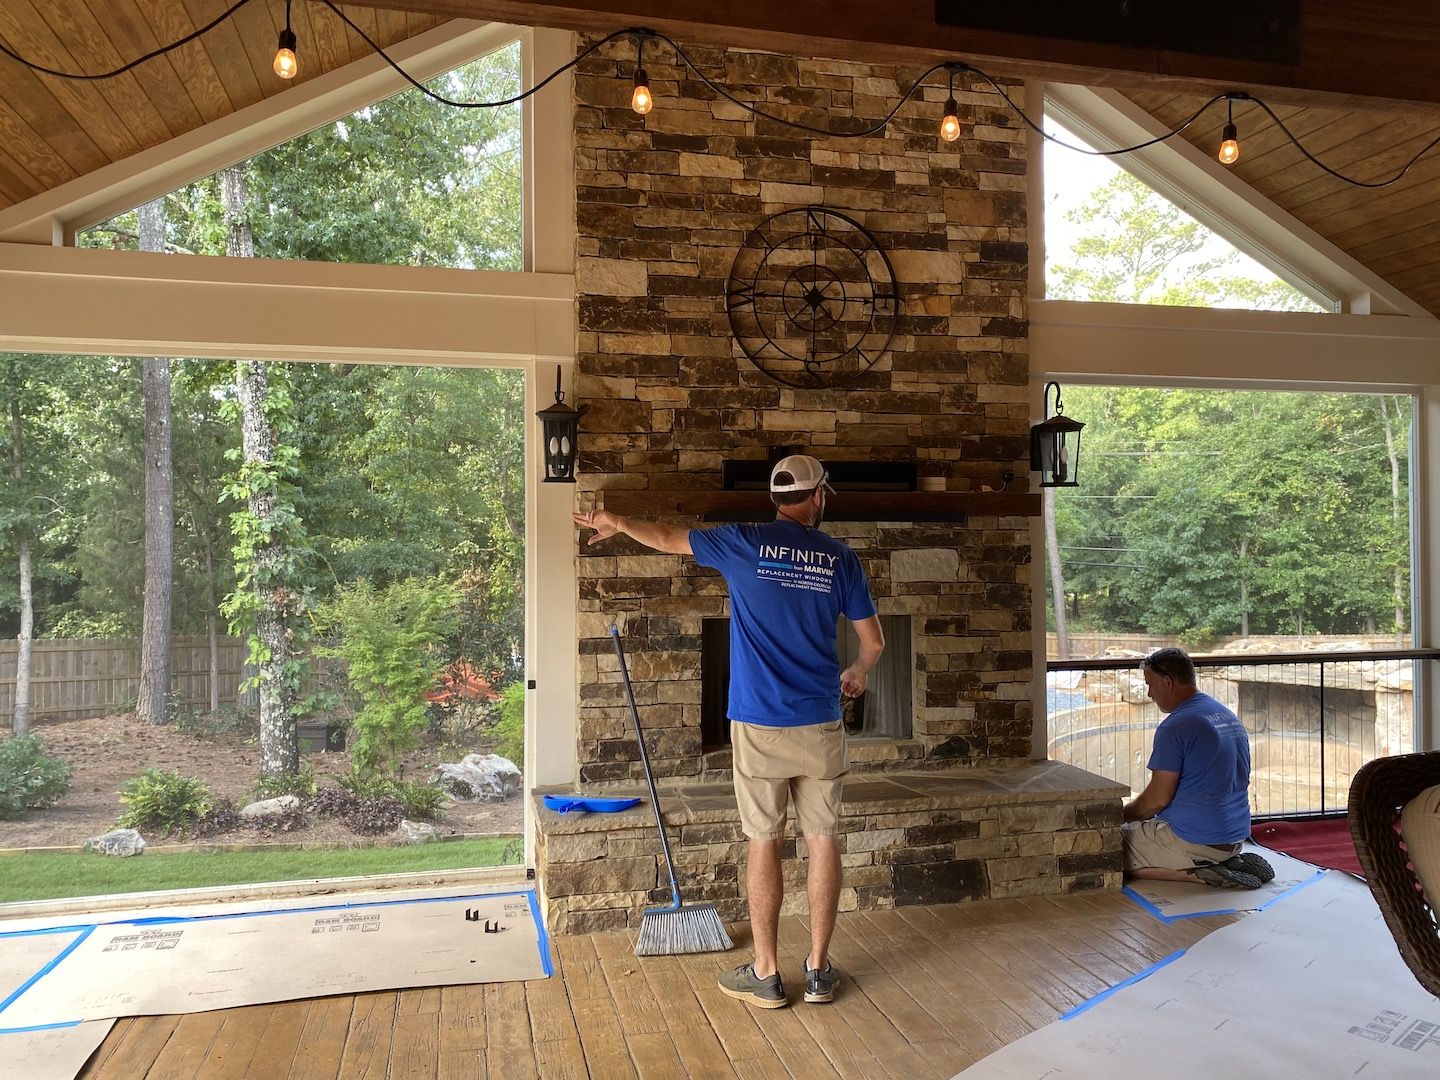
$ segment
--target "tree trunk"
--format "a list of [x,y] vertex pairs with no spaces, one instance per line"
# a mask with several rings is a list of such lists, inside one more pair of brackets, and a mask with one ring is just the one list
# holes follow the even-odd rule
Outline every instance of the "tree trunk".
[[207,528],[202,538],[206,588],[206,618],[209,671],[209,710],[213,715],[220,709],[220,687],[219,634],[215,570],[212,546]]
[[[1385,441],[1391,476],[1391,499],[1392,521],[1397,537],[1399,533],[1402,511],[1400,488],[1401,478],[1399,458],[1396,452],[1394,432],[1385,397],[1379,397],[1378,402],[1383,424]],[[1407,622],[1406,615],[1407,607],[1404,586],[1404,568],[1397,564],[1393,573],[1393,587],[1395,631],[1397,635],[1404,634]]]
[[1245,563],[1248,547],[1248,537],[1244,537],[1241,541],[1239,552],[1240,568],[1240,590],[1241,620],[1240,633],[1243,638],[1249,638],[1249,629],[1248,570]]
[[[20,737],[28,734],[30,729],[30,691],[32,660],[33,622],[33,593],[30,543],[25,524],[22,520],[16,527],[19,586],[20,620],[17,641],[17,666],[11,725],[12,737]],[[18,396],[11,400],[10,416],[12,443],[12,475],[18,484],[23,478],[23,457],[20,403]]]
[[[264,656],[258,665],[261,774],[263,778],[290,776],[299,771],[299,750],[294,711],[296,695],[287,674],[292,657],[291,636],[284,614],[287,598],[278,594],[285,590],[260,584],[274,579],[273,570],[285,557],[283,542],[277,540],[257,545],[253,558],[253,576],[259,604],[255,628]],[[237,390],[241,408],[243,457],[247,467],[274,465],[278,439],[266,416],[267,378],[263,363],[241,360],[237,362]],[[253,258],[253,239],[248,218],[248,182],[242,165],[221,172],[221,193],[227,229],[226,255],[235,258]],[[262,529],[275,517],[276,499],[273,488],[250,488],[248,510]]]
[[1043,506],[1047,553],[1050,571],[1051,598],[1055,621],[1058,657],[1064,659],[1070,657],[1070,650],[1063,573],[1059,555],[1057,527],[1055,517],[1054,488],[1044,488],[1043,493]]
[[[161,724],[167,721],[171,678],[171,631],[173,567],[174,498],[171,379],[169,358],[149,357],[142,360],[142,396],[144,417],[145,491],[144,575],[140,670],[136,710],[137,719],[148,724]],[[140,249],[158,253],[164,250],[164,201],[156,200],[139,207]]]

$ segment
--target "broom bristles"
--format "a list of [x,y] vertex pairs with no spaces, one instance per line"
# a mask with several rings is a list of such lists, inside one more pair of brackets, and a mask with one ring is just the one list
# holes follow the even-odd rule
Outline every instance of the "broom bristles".
[[677,911],[644,912],[635,948],[636,955],[674,955],[730,950],[734,944],[726,931],[715,907],[709,904],[681,905]]

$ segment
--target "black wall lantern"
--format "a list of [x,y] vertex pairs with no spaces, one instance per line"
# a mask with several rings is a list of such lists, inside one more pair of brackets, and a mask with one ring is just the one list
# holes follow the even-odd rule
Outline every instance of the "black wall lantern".
[[577,452],[578,425],[583,409],[574,409],[564,404],[564,394],[562,390],[562,369],[558,364],[554,404],[537,412],[537,417],[542,423],[543,448],[545,468],[544,482],[575,483],[575,467]]
[[[1078,486],[1078,469],[1081,431],[1085,424],[1064,416],[1059,383],[1051,381],[1046,385],[1044,394],[1045,420],[1031,427],[1031,468],[1041,474],[1040,487]],[[1051,387],[1055,390],[1054,415],[1050,414],[1049,399]]]

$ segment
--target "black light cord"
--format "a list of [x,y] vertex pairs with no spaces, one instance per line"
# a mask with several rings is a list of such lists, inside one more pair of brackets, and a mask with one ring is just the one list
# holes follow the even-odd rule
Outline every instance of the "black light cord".
[[[1307,161],[1327,174],[1347,184],[1368,189],[1386,188],[1402,179],[1421,158],[1440,143],[1440,134],[1433,138],[1389,178],[1376,181],[1359,180],[1325,164],[1309,150],[1265,101],[1242,91],[1214,95],[1173,130],[1133,145],[1107,150],[1098,150],[1070,143],[1046,131],[1018,105],[1004,87],[983,70],[961,62],[940,62],[925,70],[910,84],[890,111],[877,123],[858,131],[836,131],[771,114],[738,97],[709,77],[669,36],[644,28],[625,28],[602,37],[533,86],[513,96],[495,101],[473,102],[455,101],[431,90],[404,70],[387,52],[331,0],[320,0],[378,56],[417,90],[441,104],[458,108],[494,108],[522,102],[611,42],[629,36],[636,40],[637,68],[645,40],[656,39],[673,48],[677,61],[713,93],[756,117],[795,130],[829,138],[866,138],[882,133],[931,76],[945,70],[952,98],[955,73],[967,71],[983,79],[1029,129],[1048,141],[1075,152],[1097,157],[1119,157],[1159,144],[1184,132],[1215,104],[1225,101],[1233,122],[1233,102],[1250,101],[1263,111]],[[35,72],[58,78],[83,81],[99,81],[119,76],[150,60],[188,44],[234,16],[252,0],[236,0],[226,10],[196,30],[112,70],[96,73],[64,71],[27,60],[0,41],[0,52]]]
[[172,51],[195,40],[228,19],[249,4],[252,0],[237,0],[229,8],[205,25],[175,41],[155,49],[115,69],[100,73],[80,73],[57,70],[27,60],[0,42],[0,51],[31,70],[59,78],[83,81],[94,81],[112,78],[127,72],[152,59]]
[[600,39],[532,87],[511,97],[489,102],[463,102],[450,99],[431,90],[404,70],[389,54],[330,0],[320,0],[348,26],[378,55],[394,70],[415,88],[438,103],[457,108],[496,108],[520,102],[538,92],[560,75],[574,67],[609,42],[624,37],[633,36],[637,33],[632,28],[616,31]]

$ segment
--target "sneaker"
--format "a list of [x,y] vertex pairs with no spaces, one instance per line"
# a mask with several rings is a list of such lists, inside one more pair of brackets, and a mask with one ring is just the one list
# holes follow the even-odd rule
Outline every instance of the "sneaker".
[[756,977],[752,964],[745,964],[719,976],[719,987],[723,992],[732,997],[744,1000],[759,1008],[783,1008],[788,1002],[779,971],[764,980]]
[[1275,875],[1273,868],[1263,857],[1251,852],[1241,852],[1224,861],[1223,865],[1231,870],[1257,877],[1262,885],[1267,884],[1273,880]]
[[801,963],[804,967],[805,983],[804,1002],[809,1003],[829,1003],[833,1001],[835,990],[840,980],[839,974],[829,962],[824,970],[815,970],[808,968],[808,957]]
[[1214,888],[1251,890],[1261,888],[1262,882],[1258,877],[1250,873],[1233,869],[1226,863],[1199,865],[1191,871],[1196,879]]

